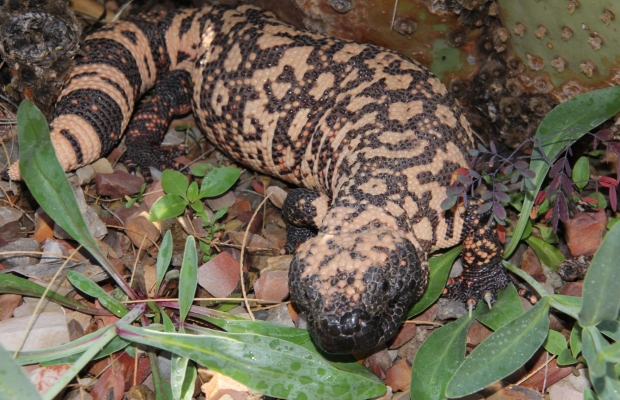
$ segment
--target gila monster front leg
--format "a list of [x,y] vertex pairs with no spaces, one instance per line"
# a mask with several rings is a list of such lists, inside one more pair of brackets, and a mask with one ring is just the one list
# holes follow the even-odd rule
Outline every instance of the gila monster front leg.
[[173,159],[185,152],[182,148],[164,149],[160,145],[172,118],[191,112],[191,103],[192,89],[190,73],[184,70],[175,70],[166,75],[157,85],[151,98],[138,108],[127,129],[127,151],[125,155],[124,163],[132,174],[138,167],[146,181],[151,183],[152,179],[149,167],[154,167],[161,170],[169,168],[179,169],[184,167]]
[[312,237],[316,236],[318,227],[325,214],[326,209],[329,204],[329,199],[317,191],[303,188],[299,188],[291,191],[286,198],[282,207],[282,212],[284,220],[286,224],[287,239],[282,252],[284,254],[290,254],[294,253],[299,245]]
[[496,300],[498,291],[507,287],[511,280],[502,264],[503,248],[496,231],[496,224],[492,219],[492,211],[481,214],[477,211],[481,204],[479,200],[471,199],[464,214],[462,253],[463,272],[456,278],[450,278],[444,290],[444,296],[460,301],[466,302],[470,312],[480,300],[484,300],[489,306]]

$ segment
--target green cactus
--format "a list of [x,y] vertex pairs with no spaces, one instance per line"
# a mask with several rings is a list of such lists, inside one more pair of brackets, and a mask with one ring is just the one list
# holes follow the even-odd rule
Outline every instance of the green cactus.
[[600,85],[607,81],[617,81],[620,76],[615,76],[620,64],[620,2],[616,0],[497,0],[501,7],[500,19],[511,35],[510,40],[513,48],[530,70],[548,74],[553,84],[557,87],[570,80],[576,80],[588,87]]

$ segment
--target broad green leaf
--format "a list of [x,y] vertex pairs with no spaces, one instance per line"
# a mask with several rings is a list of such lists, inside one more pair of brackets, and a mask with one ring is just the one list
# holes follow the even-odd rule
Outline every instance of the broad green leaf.
[[36,400],[41,398],[37,390],[25,374],[22,369],[15,361],[11,355],[0,344],[0,399],[13,400],[29,399]]
[[620,363],[620,341],[610,345],[606,347],[599,353],[599,357],[600,357],[607,362],[614,363]]
[[567,348],[566,348],[559,354],[557,360],[557,364],[560,366],[565,366],[577,364],[578,360],[572,356],[571,352],[572,351]]
[[620,282],[620,268],[618,268],[618,260],[620,260],[620,225],[616,225],[608,232],[599,248],[595,254],[584,279],[583,290],[583,305],[579,315],[579,323],[583,326],[595,325],[604,320],[615,320],[620,309],[620,290],[618,290],[618,282]]
[[153,384],[155,391],[156,396],[156,400],[173,400],[171,388],[170,384],[167,382],[166,378],[162,373],[159,364],[156,352],[153,349],[148,352],[153,379]]
[[576,323],[571,331],[570,340],[570,344],[571,350],[573,357],[577,358],[581,352],[582,348],[582,328]]
[[197,376],[197,369],[194,363],[189,363],[187,367],[184,381],[181,390],[181,400],[189,400],[193,399],[194,388]]
[[224,374],[245,385],[273,397],[296,399],[360,399],[381,396],[385,391],[385,386],[376,380],[349,373],[336,368],[320,357],[297,345],[281,340],[254,334],[235,334],[213,331],[208,335],[188,335],[154,332],[141,328],[125,325],[119,331],[121,336],[133,341],[163,349],[175,354],[189,358],[202,365]]
[[417,301],[409,311],[406,318],[408,319],[421,313],[427,308],[433,304],[442,293],[444,288],[450,271],[455,259],[460,255],[462,247],[458,246],[437,257],[434,257],[429,260],[429,282],[426,290],[421,299]]
[[214,216],[212,220],[213,224],[214,223],[224,216],[224,215],[228,210],[229,207],[228,206],[224,206],[218,210],[217,211]]
[[558,332],[553,330],[549,330],[547,338],[543,344],[544,348],[550,353],[554,355],[559,356],[563,351],[567,350],[567,346],[566,339],[562,334]]
[[604,347],[608,344],[597,329],[591,325],[583,328],[582,335],[582,353],[588,365],[591,378],[599,378],[604,376],[607,372],[606,363],[601,359],[598,356],[602,351]]
[[604,379],[605,383],[605,388],[604,392],[599,395],[600,398],[605,400],[612,399],[620,399],[620,382],[618,379],[618,377],[612,374],[607,374]]
[[71,186],[56,156],[49,134],[49,128],[44,116],[36,106],[28,100],[24,100],[20,105],[17,115],[19,147],[20,151],[20,169],[22,176],[32,195],[39,204],[51,218],[93,255],[100,264],[115,281],[132,299],[136,297],[134,293],[107,258],[90,233],[80,211]]
[[598,398],[594,393],[589,387],[587,387],[583,389],[583,400],[598,400]]
[[590,177],[590,167],[588,157],[582,156],[576,162],[572,169],[572,179],[576,186],[581,190],[587,185]]
[[550,305],[560,311],[576,319],[577,319],[577,315],[582,306],[582,298],[578,297],[562,295],[555,294],[549,296]]
[[195,176],[202,177],[206,175],[211,168],[212,170],[212,165],[210,164],[197,164],[193,166],[192,166],[190,172],[191,170],[191,174]]
[[[45,291],[46,288],[20,277],[8,274],[0,274],[0,293],[8,293],[19,294],[30,297],[35,297],[40,298]],[[86,314],[99,315],[110,315],[110,311],[89,307],[69,299],[51,290],[49,290],[46,295],[46,299],[50,300],[63,306]]]
[[600,192],[595,192],[591,193],[584,197],[595,199],[597,200],[597,202],[588,204],[592,207],[599,208],[603,208],[603,209],[607,208],[608,203],[604,195]]
[[537,237],[531,235],[525,240],[532,248],[543,265],[555,271],[557,271],[559,264],[566,259],[562,254],[557,248],[557,247],[545,242]]
[[528,361],[545,340],[549,326],[548,314],[549,310],[548,301],[541,299],[538,304],[516,319],[505,325],[480,344],[460,366],[449,383],[446,392],[447,397],[462,397],[477,392],[490,384],[511,374]]
[[203,213],[204,209],[203,203],[201,201],[197,201],[190,204],[191,208],[199,215]]
[[[458,319],[434,331],[424,342],[417,352],[413,363],[410,390],[412,399],[437,400],[445,398],[445,390],[454,373],[461,364],[465,358],[465,349],[467,332],[471,324],[475,321],[475,317],[470,318],[467,313]],[[476,309],[475,314],[479,314],[483,306]]]
[[524,313],[523,307],[520,298],[514,285],[510,284],[502,293],[498,298],[497,302],[493,306],[492,310],[477,318],[479,321],[486,326],[495,331]]
[[620,322],[617,320],[611,321],[607,320],[599,323],[597,327],[603,334],[615,341],[620,341]]
[[195,296],[197,284],[197,263],[198,261],[195,240],[193,236],[189,236],[186,240],[185,249],[180,273],[179,290],[179,310],[181,322],[184,322],[186,318]]
[[170,230],[167,230],[162,240],[157,258],[156,265],[156,288],[155,292],[157,293],[164,278],[167,269],[168,269],[172,256],[173,245],[172,240],[172,234]]
[[72,284],[75,287],[82,292],[90,296],[95,298],[107,309],[120,318],[126,315],[128,311],[123,304],[113,298],[98,285],[83,275],[73,271],[68,271],[66,275],[68,279]]
[[184,199],[177,195],[173,194],[166,194],[156,201],[151,208],[149,215],[149,220],[153,222],[176,217],[182,215],[188,203]]
[[250,333],[277,338],[291,342],[300,345],[311,340],[308,330],[289,327],[265,321],[253,321],[248,319],[232,320],[227,320],[209,317],[204,317],[204,319],[221,328],[231,333]]
[[611,230],[613,226],[620,222],[620,217],[613,217],[609,219],[606,227],[607,227],[608,230]]
[[185,383],[186,377],[187,368],[189,363],[189,358],[185,357],[180,357],[174,354],[173,354],[171,358],[171,372],[170,381],[171,391],[173,399],[179,399],[182,397],[183,387]]
[[234,167],[218,167],[207,174],[202,182],[200,193],[200,198],[209,197],[215,197],[220,195],[230,189],[240,176],[240,170]]
[[553,228],[542,224],[536,224],[535,227],[539,230],[541,237],[542,238],[544,242],[551,244],[555,244],[559,243],[559,238],[557,234],[553,230]]
[[[581,137],[620,111],[620,87],[611,87],[589,92],[575,97],[556,106],[544,119],[539,126],[535,138],[539,140],[544,152],[549,160],[554,161],[563,147],[569,146]],[[550,167],[540,154],[539,148],[535,145],[529,169],[535,172],[536,176],[533,180],[534,190],[527,191],[517,226],[513,229],[514,237],[504,252],[504,259],[509,258],[518,245],[533,206],[536,195],[540,189]]]
[[199,197],[198,198],[199,193],[198,186],[197,182],[193,181],[189,186],[187,192],[187,197],[190,203],[192,203],[196,201]]
[[171,194],[176,195],[181,197],[185,197],[189,186],[189,182],[187,177],[183,174],[177,171],[171,170],[164,170],[162,174],[161,184],[163,189],[166,194]]

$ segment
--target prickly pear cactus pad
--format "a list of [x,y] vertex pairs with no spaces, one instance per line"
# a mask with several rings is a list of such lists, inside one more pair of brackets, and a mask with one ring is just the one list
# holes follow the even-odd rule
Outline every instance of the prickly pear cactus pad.
[[601,86],[608,82],[620,83],[620,0],[497,0],[501,7],[500,18],[503,24],[510,32],[510,41],[514,49],[529,70],[548,74],[554,86],[559,88],[569,81],[577,81],[585,87]]

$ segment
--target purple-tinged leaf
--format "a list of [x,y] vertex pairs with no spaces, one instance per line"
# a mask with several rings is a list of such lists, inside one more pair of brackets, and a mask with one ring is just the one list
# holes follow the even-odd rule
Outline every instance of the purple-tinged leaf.
[[498,219],[503,220],[506,218],[506,211],[504,207],[498,202],[493,202],[493,212],[495,216],[497,216]]
[[523,170],[527,169],[528,165],[528,163],[524,161],[520,160],[514,164],[514,167],[518,170]]
[[610,129],[602,129],[595,134],[595,137],[601,140],[602,141],[607,141],[611,139],[611,133]]
[[487,202],[483,204],[478,208],[478,214],[484,214],[488,212],[493,206],[493,202]]
[[620,155],[620,142],[611,142],[607,143],[608,146],[615,154]]
[[497,156],[495,155],[493,155],[490,159],[488,164],[492,167],[495,162]]
[[557,206],[560,219],[565,223],[569,220],[569,212],[567,202],[565,197],[563,193],[559,192],[557,196],[556,201]]
[[475,179],[480,179],[481,177],[481,175],[474,169],[468,169],[468,172],[469,176]]
[[610,187],[609,190],[609,198],[611,207],[614,212],[616,211],[617,207],[617,191],[616,187]]
[[481,195],[481,199],[484,201],[491,200],[493,196],[493,192],[486,192]]
[[458,198],[458,196],[450,196],[443,200],[440,206],[443,210],[448,210],[452,208],[455,205]]
[[548,175],[550,178],[554,178],[559,174],[563,167],[564,162],[565,164],[565,160],[566,159],[562,158],[555,162],[550,170]]
[[556,176],[552,181],[547,189],[549,197],[551,197],[554,195],[558,188],[560,183],[560,177],[558,176]]
[[446,195],[449,197],[457,196],[464,192],[465,190],[466,189],[462,186],[450,186],[446,191]]
[[473,181],[472,180],[470,177],[460,174],[458,175],[457,176],[457,181],[466,186],[467,186],[471,185]]
[[569,178],[565,175],[561,175],[561,183],[562,189],[566,195],[571,199],[574,191],[572,183]]
[[596,136],[594,136],[593,141],[593,151],[595,151],[597,149],[598,145],[598,140]]
[[478,150],[483,153],[488,153],[489,151],[483,144],[479,143],[478,144]]
[[495,215],[493,215],[494,220],[500,225],[504,226],[506,225],[506,221],[505,220],[501,220]]
[[526,169],[519,172],[525,177],[530,179],[534,179],[536,177],[536,173],[535,171],[528,169]]
[[491,151],[493,154],[497,154],[497,151],[496,146],[494,142],[495,141],[490,141],[490,145]]
[[508,191],[508,187],[505,185],[499,182],[495,182],[493,186],[495,191],[505,192]]
[[512,175],[510,180],[511,184],[516,184],[514,183],[518,182],[521,177],[521,175],[519,171],[517,171]]
[[568,146],[570,147],[567,147],[567,151],[568,155],[572,157],[573,155],[572,147]]
[[501,192],[496,192],[495,194],[495,198],[496,200],[504,203],[508,203],[510,201],[510,197],[508,194]]
[[504,174],[507,175],[511,174],[513,170],[514,166],[511,164],[507,166],[504,169]]
[[473,157],[477,157],[479,155],[480,151],[476,149],[469,149],[468,151],[469,155],[471,155]]
[[569,162],[565,162],[564,165],[564,169],[566,173],[567,176],[570,177],[572,176],[572,170]]

